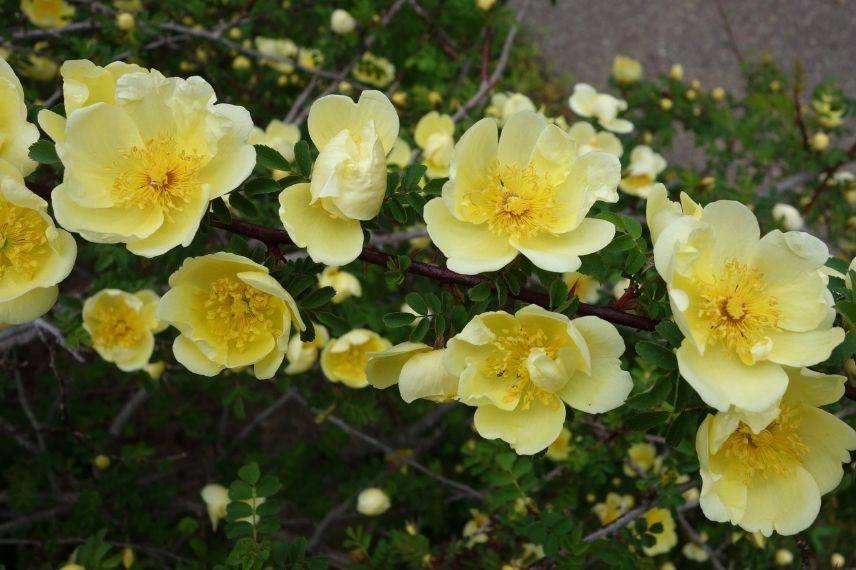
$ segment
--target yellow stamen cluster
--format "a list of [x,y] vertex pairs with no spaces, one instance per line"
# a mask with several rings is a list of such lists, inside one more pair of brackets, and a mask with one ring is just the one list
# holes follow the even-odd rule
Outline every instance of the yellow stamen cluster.
[[91,337],[94,345],[103,349],[124,348],[133,348],[142,337],[143,333],[142,321],[139,314],[133,309],[124,303],[118,303],[111,306],[103,306],[98,308],[93,312],[92,319]]
[[197,176],[203,164],[203,157],[197,153],[180,148],[173,137],[165,136],[148,140],[142,147],[133,147],[122,154],[123,160],[116,165],[117,172],[113,185],[114,195],[119,204],[129,207],[148,208],[159,205],[163,210],[168,218],[171,211],[191,201],[191,196],[203,190]]
[[546,405],[555,404],[555,398],[532,382],[527,366],[527,360],[533,349],[542,349],[551,358],[556,358],[560,346],[551,343],[544,332],[540,329],[534,332],[522,329],[514,330],[505,329],[500,332],[500,336],[492,342],[494,350],[485,363],[487,375],[495,377],[506,383],[505,400],[509,402],[519,398],[518,409],[527,410],[535,399]]
[[555,189],[546,178],[540,175],[532,164],[522,169],[516,165],[494,163],[489,171],[485,190],[474,205],[474,211],[487,218],[488,228],[497,235],[506,235],[518,238],[531,236],[547,229],[555,221]]
[[27,278],[32,278],[38,269],[39,265],[39,257],[47,248],[47,238],[46,234],[47,224],[37,211],[21,207],[5,202],[0,202],[0,278],[5,275],[7,270],[12,270]]
[[211,285],[204,301],[207,323],[214,336],[223,344],[240,351],[260,337],[273,333],[278,307],[282,302],[269,294],[254,288],[233,277],[224,277],[214,281]]
[[780,313],[777,307],[778,300],[767,292],[762,273],[757,270],[732,259],[726,262],[722,272],[711,281],[701,285],[701,306],[699,310],[699,317],[708,323],[712,340],[718,341],[728,349],[736,352],[744,360],[751,360],[751,349],[769,333],[777,329]]
[[337,372],[344,377],[358,379],[364,379],[366,376],[365,369],[368,358],[368,351],[365,346],[359,345],[352,345],[346,351],[335,354],[335,367]]
[[798,433],[800,418],[793,408],[783,407],[778,417],[762,431],[756,434],[745,423],[741,423],[719,450],[718,455],[728,459],[731,466],[743,482],[747,484],[759,477],[765,480],[772,475],[787,475],[797,467],[808,452],[808,448],[803,442]]

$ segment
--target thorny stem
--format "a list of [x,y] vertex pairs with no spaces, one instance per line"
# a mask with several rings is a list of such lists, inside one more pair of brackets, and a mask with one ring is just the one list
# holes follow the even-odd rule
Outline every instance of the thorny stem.
[[[427,277],[442,283],[471,287],[486,283],[495,289],[495,283],[487,277],[476,275],[463,275],[434,264],[413,261],[407,269],[407,273]],[[583,316],[596,316],[614,324],[636,329],[652,331],[658,322],[645,316],[631,314],[613,307],[580,303],[578,313]],[[266,244],[274,243],[295,245],[285,231],[236,220],[227,223],[218,221],[212,221],[212,226],[255,239]],[[358,257],[362,261],[383,267],[396,262],[396,256],[371,248],[365,248]],[[549,308],[549,294],[523,287],[517,294],[508,294],[515,299]]]

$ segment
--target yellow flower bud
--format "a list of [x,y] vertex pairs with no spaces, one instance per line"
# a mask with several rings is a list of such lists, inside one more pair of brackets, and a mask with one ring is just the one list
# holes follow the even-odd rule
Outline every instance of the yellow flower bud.
[[844,568],[846,563],[845,557],[841,554],[836,552],[830,556],[830,564],[832,568]]
[[235,27],[233,27],[228,31],[228,35],[230,39],[234,40],[238,40],[242,38],[242,32],[239,28]]
[[133,549],[129,547],[125,547],[122,552],[122,564],[125,569],[128,570],[133,566],[136,560],[135,554]]
[[135,19],[132,13],[125,12],[120,12],[116,17],[116,23],[118,28],[123,31],[130,31],[134,29],[135,25]]
[[479,9],[483,11],[487,11],[493,8],[496,3],[496,0],[476,0],[476,5]]
[[780,82],[776,80],[773,81],[769,83],[769,90],[773,92],[777,92],[780,90],[781,86]]
[[829,136],[825,133],[821,131],[816,133],[811,137],[810,144],[811,148],[818,151],[822,151],[826,149],[830,144],[830,140]]
[[720,101],[724,100],[726,95],[725,90],[721,87],[717,87],[712,90],[711,95],[714,100]]
[[671,110],[673,106],[673,101],[669,98],[662,98],[659,103],[662,110],[668,111]]
[[693,89],[689,89],[686,93],[685,96],[687,99],[691,101],[696,99],[697,95],[697,91]]
[[439,92],[432,90],[427,94],[427,99],[430,104],[435,106],[440,104],[443,100],[442,96]]
[[362,514],[368,516],[378,516],[384,513],[390,508],[391,504],[389,496],[380,488],[367,488],[358,494],[357,503],[357,511]]
[[683,68],[681,64],[676,63],[672,65],[669,71],[668,76],[672,79],[680,82],[683,78],[683,72],[684,74]]
[[701,88],[701,83],[700,81],[696,79],[697,80],[692,80],[690,84],[690,88],[698,92]]
[[782,548],[775,551],[774,558],[775,564],[781,566],[788,566],[793,562],[794,558],[792,552],[786,549]]
[[109,468],[111,461],[109,457],[102,454],[98,454],[93,460],[93,464],[97,469],[101,470],[105,470]]
[[252,65],[250,60],[246,56],[238,55],[233,59],[232,64],[232,68],[235,70],[241,71],[249,69]]
[[401,91],[397,91],[391,95],[391,101],[397,106],[402,107],[406,105],[408,100],[408,96],[406,92]]

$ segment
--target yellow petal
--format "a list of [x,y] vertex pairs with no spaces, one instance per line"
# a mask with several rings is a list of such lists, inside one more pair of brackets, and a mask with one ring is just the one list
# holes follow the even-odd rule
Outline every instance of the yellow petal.
[[579,256],[593,253],[602,249],[610,243],[615,233],[615,226],[610,222],[598,219],[586,218],[576,229],[560,235],[540,233],[530,237],[512,238],[510,244],[528,258],[533,264],[542,269],[555,272],[568,272],[575,271],[580,267],[581,263]]
[[193,373],[204,376],[216,376],[224,367],[215,363],[209,359],[202,353],[194,342],[183,335],[179,335],[175,340],[173,344],[173,352],[175,359]]
[[[517,165],[521,168],[527,167],[541,133],[548,127],[545,119],[533,111],[523,111],[513,115],[505,124],[499,138],[497,157],[501,164]],[[559,130],[554,125],[553,129]]]
[[527,410],[506,411],[491,405],[478,406],[474,418],[474,425],[479,434],[486,439],[503,439],[520,455],[531,455],[546,449],[561,433],[566,413],[564,404],[557,398],[549,404],[544,404],[535,399]]
[[0,323],[8,325],[25,323],[35,320],[49,311],[55,303],[58,296],[58,287],[51,286],[33,289],[19,296],[9,300],[0,302]]

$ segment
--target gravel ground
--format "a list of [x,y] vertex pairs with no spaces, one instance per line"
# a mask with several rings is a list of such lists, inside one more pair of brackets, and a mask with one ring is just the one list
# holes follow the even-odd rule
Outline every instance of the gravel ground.
[[571,75],[573,79],[603,86],[610,71],[613,57],[619,53],[640,59],[647,74],[667,71],[671,63],[680,62],[684,66],[686,80],[699,79],[707,89],[718,85],[737,90],[741,83],[738,63],[717,5],[721,7],[731,26],[738,49],[748,58],[769,52],[786,70],[791,70],[797,61],[803,62],[809,86],[831,75],[836,77],[846,93],[856,93],[856,0],[556,0],[556,7],[547,0],[532,0],[527,19],[530,31],[542,44],[544,56],[552,72]]

